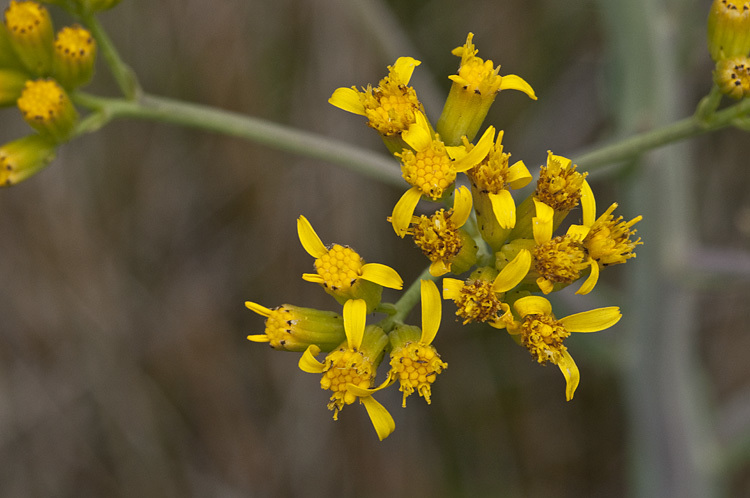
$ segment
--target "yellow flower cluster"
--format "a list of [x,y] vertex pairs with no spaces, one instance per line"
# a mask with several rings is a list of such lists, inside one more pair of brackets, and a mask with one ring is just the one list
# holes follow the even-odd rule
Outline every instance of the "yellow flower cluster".
[[71,138],[79,116],[68,93],[89,82],[93,74],[96,51],[96,44],[90,32],[79,25],[64,27],[55,36],[49,12],[43,5],[31,0],[12,0],[5,11],[4,22],[0,27],[0,106],[17,106],[25,120],[37,133],[13,141],[0,147],[0,186],[14,185],[45,167],[54,157],[57,146]]
[[[603,268],[635,258],[634,248],[641,243],[632,227],[642,218],[627,221],[613,215],[616,203],[597,218],[594,196],[585,176],[570,159],[549,153],[533,192],[517,205],[511,192],[531,184],[532,175],[522,161],[512,162],[502,144],[503,132],[489,125],[474,143],[491,104],[501,90],[516,89],[536,100],[532,86],[516,75],[501,76],[492,61],[479,58],[470,32],[464,45],[452,51],[461,61],[437,127],[432,126],[409,80],[420,62],[410,57],[400,57],[377,86],[338,88],[328,100],[332,105],[366,118],[399,163],[408,188],[387,218],[399,238],[410,235],[429,261],[429,272],[434,280],[442,280],[442,299],[455,301],[457,318],[464,323],[481,322],[506,331],[540,363],[558,365],[566,380],[566,399],[571,400],[579,381],[579,372],[564,343],[571,332],[594,332],[613,326],[621,317],[619,307],[600,308],[557,319],[545,295],[581,280],[577,294],[591,293]],[[267,318],[265,333],[248,336],[251,341],[269,342],[274,349],[304,352],[298,364],[303,371],[321,374],[321,388],[332,392],[329,405],[336,419],[341,408],[358,400],[364,405],[381,440],[396,428],[391,415],[372,395],[398,381],[405,406],[407,397],[415,391],[429,403],[436,378],[447,366],[432,344],[441,322],[441,294],[433,280],[421,280],[422,328],[403,324],[402,300],[394,304],[380,302],[382,287],[401,289],[402,282],[396,271],[382,264],[365,263],[351,247],[323,244],[306,217],[299,217],[297,229],[302,246],[315,260],[315,273],[302,275],[304,280],[318,284],[343,306],[342,315],[284,305],[274,310],[249,302],[246,306]],[[582,224],[569,225],[564,234],[554,235],[568,214],[580,207]],[[421,201],[444,204],[430,215],[414,215]],[[387,352],[389,369],[382,382],[376,382],[377,370]],[[384,313],[388,316],[376,324],[366,324],[370,312]],[[470,272],[466,279],[444,277]],[[463,175],[466,185],[456,184]],[[315,357],[327,353],[322,362]]]

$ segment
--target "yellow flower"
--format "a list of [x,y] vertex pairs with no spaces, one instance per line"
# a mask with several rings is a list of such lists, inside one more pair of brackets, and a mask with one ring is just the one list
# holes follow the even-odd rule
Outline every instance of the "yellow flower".
[[303,275],[304,280],[320,284],[326,292],[336,298],[338,302],[343,303],[350,299],[364,299],[368,305],[369,312],[379,304],[383,286],[400,290],[403,286],[403,281],[395,270],[383,264],[367,263],[351,248],[337,244],[326,247],[322,242],[310,223],[304,216],[299,216],[297,224],[299,239],[306,252],[315,258],[315,266],[317,273]]
[[328,354],[322,363],[314,358],[321,350],[312,344],[303,354],[299,362],[299,368],[305,372],[322,374],[321,389],[333,391],[327,408],[335,413],[333,417],[336,421],[338,413],[345,405],[351,404],[358,399],[365,407],[380,440],[388,436],[395,428],[395,423],[389,412],[378,402],[374,399],[368,390],[373,384],[379,359],[389,340],[381,328],[374,326],[365,327],[366,322],[367,306],[363,300],[358,299],[346,301],[343,311],[346,340],[336,350]]
[[478,226],[483,239],[496,251],[504,244],[510,231],[516,225],[516,209],[515,202],[509,190],[523,188],[531,181],[532,176],[522,161],[517,161],[511,167],[509,164],[510,154],[503,152],[502,140],[504,133],[501,129],[498,134],[494,147],[490,149],[489,155],[479,164],[466,172],[471,182],[471,187]]
[[424,108],[418,99],[415,90],[408,85],[414,70],[421,62],[410,57],[399,57],[393,66],[388,66],[389,74],[379,82],[379,86],[373,89],[369,84],[362,92],[353,87],[349,88],[344,87],[336,89],[329,100],[330,104],[349,112],[367,117],[369,126],[377,130],[384,139],[392,153],[402,149],[403,145],[399,138],[402,132],[406,131],[415,122],[417,113],[424,112]]
[[489,127],[476,145],[468,151],[466,146],[446,147],[437,135],[433,136],[426,118],[422,113],[417,113],[417,121],[401,136],[413,150],[405,149],[399,154],[403,178],[412,186],[400,199],[395,206],[391,218],[392,224],[397,235],[401,237],[405,236],[417,204],[423,194],[434,201],[440,199],[448,188],[454,184],[457,173],[467,171],[485,158],[493,144],[495,128]]
[[736,56],[731,58],[718,61],[714,73],[714,81],[722,93],[727,95],[732,98],[739,100],[750,95],[750,58],[743,56]]
[[58,32],[54,45],[53,68],[53,73],[56,79],[65,87],[69,89],[74,89],[89,82],[93,74],[97,48],[95,40],[89,31],[80,26],[76,25],[69,27],[65,27]]
[[614,325],[620,320],[621,314],[618,307],[609,307],[596,309],[567,316],[558,320],[553,314],[550,302],[541,296],[528,296],[517,300],[512,306],[521,318],[508,327],[509,334],[520,335],[521,344],[527,348],[539,363],[545,364],[549,361],[558,366],[566,379],[566,398],[569,402],[573,397],[580,380],[579,370],[563,343],[564,339],[574,332],[584,333],[601,331]]
[[434,282],[430,280],[421,280],[421,290],[422,328],[405,325],[397,326],[389,335],[392,346],[389,377],[390,382],[398,380],[403,394],[402,406],[406,407],[406,398],[416,390],[425,400],[429,405],[431,401],[431,387],[437,377],[448,365],[443,361],[432,344],[440,326],[441,318],[441,302],[439,292]]
[[[532,221],[534,239],[537,245],[533,252],[534,261],[533,271],[540,276],[535,281],[544,294],[552,293],[555,284],[569,284],[579,279],[583,271],[590,267],[590,273],[576,294],[588,294],[597,283],[599,274],[599,267],[595,260],[587,253],[583,240],[589,231],[588,227],[579,225],[571,225],[565,235],[552,238],[555,211],[544,203],[534,199],[537,215]],[[584,221],[593,217],[589,212],[585,210]]]
[[530,85],[517,75],[499,76],[500,66],[494,67],[491,60],[486,61],[476,56],[478,52],[473,43],[473,33],[469,33],[464,45],[453,50],[452,54],[461,58],[458,74],[449,76],[453,83],[437,126],[438,131],[448,145],[457,145],[465,134],[471,142],[483,123],[489,109],[500,91],[508,89],[520,90],[536,101],[536,97]]
[[465,281],[449,278],[443,278],[443,298],[453,300],[457,307],[456,315],[464,319],[462,323],[479,322],[485,322],[496,328],[505,328],[512,320],[510,308],[503,300],[505,293],[516,287],[526,277],[531,265],[531,256],[530,251],[523,249],[500,271],[487,267],[479,268],[472,273],[469,279]]
[[467,187],[462,186],[454,191],[454,207],[450,210],[441,209],[430,216],[414,216],[407,232],[412,235],[415,243],[431,262],[429,270],[432,276],[438,277],[450,272],[457,274],[463,273],[476,263],[477,246],[471,236],[461,228],[466,222],[471,214],[472,204],[471,195]]
[[247,308],[267,318],[265,322],[265,330],[263,334],[248,335],[247,339],[254,342],[266,342],[274,349],[288,351],[304,351],[312,344],[316,345],[322,351],[328,352],[340,344],[345,338],[343,319],[338,313],[307,308],[286,304],[270,309],[248,300],[245,304]]
[[9,7],[5,10],[5,20],[10,42],[16,54],[28,71],[37,76],[48,74],[51,67],[52,53],[52,43],[54,34],[50,15],[46,8],[34,1],[21,1],[11,0]]
[[49,164],[55,158],[55,142],[49,138],[34,134],[21,138],[0,146],[0,186],[9,186],[14,185],[38,172]]
[[[612,213],[617,207],[618,203],[613,203],[601,216],[594,221],[587,224],[588,219],[584,218],[584,228],[589,228],[582,241],[588,255],[602,267],[625,263],[629,259],[636,258],[635,247],[642,244],[641,239],[631,240],[637,231],[631,228],[643,218],[639,215],[626,223],[621,215],[614,219]],[[595,214],[595,204],[590,207]],[[593,204],[593,193],[591,193],[591,203]],[[584,195],[588,197],[588,193]]]
[[78,114],[64,89],[54,79],[42,79],[33,81],[27,81],[17,103],[25,121],[42,135],[48,135],[58,142],[62,142],[68,139],[73,131],[78,118]]
[[739,0],[714,0],[708,18],[708,30],[707,37],[709,51],[713,60],[717,62],[722,59],[737,56],[747,56],[750,51],[750,2]]

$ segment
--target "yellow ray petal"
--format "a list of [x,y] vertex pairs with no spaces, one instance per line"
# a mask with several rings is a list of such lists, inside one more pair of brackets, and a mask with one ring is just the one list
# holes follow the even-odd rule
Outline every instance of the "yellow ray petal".
[[464,286],[464,282],[465,281],[451,278],[444,278],[442,282],[443,284],[443,291],[442,295],[443,299],[448,299],[455,300],[459,297],[462,290]]
[[273,311],[257,303],[246,301],[245,306],[249,309],[262,316],[269,317],[272,312]]
[[320,239],[310,223],[304,216],[300,216],[297,221],[297,225],[298,235],[301,243],[306,252],[317,259],[326,254],[328,251]]
[[440,326],[441,320],[442,305],[439,291],[435,283],[430,280],[421,280],[421,300],[422,322],[422,332],[420,342],[427,345],[431,344],[435,337]]
[[460,227],[464,225],[470,216],[472,208],[472,198],[470,190],[465,186],[461,186],[454,191],[454,202],[452,219],[456,226]]
[[560,319],[561,324],[570,332],[579,332],[584,333],[601,331],[612,326],[618,322],[622,316],[619,307],[605,307],[574,314]]
[[562,354],[562,357],[557,364],[566,379],[566,400],[570,401],[573,397],[580,380],[580,375],[579,370],[573,359],[566,349]]
[[509,167],[507,181],[512,189],[519,189],[524,187],[529,184],[532,179],[532,176],[528,169],[523,161],[518,161]]
[[539,276],[536,280],[536,282],[541,291],[546,295],[550,294],[554,289],[554,283],[544,277]]
[[566,234],[570,236],[577,241],[582,242],[583,240],[590,231],[590,225],[578,225],[572,224],[568,229]]
[[324,283],[325,279],[318,274],[310,274],[306,273],[302,275],[302,279],[306,281],[315,283],[322,284]]
[[520,316],[524,317],[528,315],[534,315],[539,314],[548,315],[552,315],[552,308],[550,302],[546,299],[540,296],[531,295],[518,299],[513,305]]
[[542,202],[536,199],[532,199],[536,208],[536,215],[532,220],[532,228],[535,242],[539,245],[549,242],[552,238],[553,228],[554,209]]
[[366,115],[364,106],[361,101],[359,92],[351,88],[337,88],[327,102],[345,111],[360,115]]
[[367,306],[365,301],[361,299],[350,299],[344,304],[343,311],[343,317],[345,333],[347,338],[349,348],[359,350],[362,342],[366,322]]
[[430,274],[434,277],[439,277],[445,275],[451,271],[450,265],[443,260],[433,261],[430,265],[429,270]]
[[489,126],[475,146],[464,156],[454,162],[453,169],[458,172],[465,172],[481,162],[488,154],[494,143],[495,128],[493,126]]
[[397,76],[400,82],[407,86],[416,67],[422,62],[411,57],[399,57],[391,69]]
[[247,339],[253,342],[256,342],[261,343],[270,342],[270,339],[268,335],[264,334],[258,334],[256,335],[251,335],[247,336]]
[[392,225],[396,234],[403,239],[406,234],[416,207],[422,195],[421,190],[416,187],[412,187],[404,193],[394,207],[391,219]]
[[392,377],[389,375],[379,386],[372,388],[362,388],[351,383],[347,383],[347,390],[353,394],[358,397],[363,397],[370,396],[376,392],[388,387],[394,383],[397,379],[397,377]]
[[598,280],[599,276],[599,268],[598,263],[589,256],[588,261],[590,265],[591,271],[588,277],[581,286],[575,294],[583,295],[587,294],[593,290]]
[[387,265],[375,263],[366,263],[361,269],[361,274],[363,279],[380,285],[384,287],[400,290],[403,288],[403,280],[395,270]]
[[497,293],[506,292],[516,287],[527,274],[530,268],[532,260],[530,250],[522,249],[511,262],[510,262],[502,269],[493,282],[493,291]]
[[584,226],[591,227],[595,221],[596,217],[596,206],[594,194],[590,186],[586,180],[583,180],[583,183],[581,187],[581,199],[580,199],[582,210],[582,221]]
[[322,373],[325,367],[324,363],[319,362],[315,357],[316,355],[320,353],[320,348],[313,344],[307,348],[299,360],[298,365],[301,370],[308,373]]
[[390,435],[395,429],[395,421],[386,408],[371,396],[359,397],[359,399],[365,407],[378,436],[381,441]]
[[533,89],[527,82],[520,77],[516,75],[506,75],[502,77],[500,87],[500,91],[510,89],[517,90],[521,91],[525,93],[534,100],[538,100]]
[[494,215],[501,228],[512,228],[515,226],[516,218],[516,209],[514,199],[508,190],[501,190],[498,194],[490,193],[488,196],[491,202]]
[[416,122],[410,125],[408,130],[404,131],[402,134],[402,139],[416,151],[425,150],[429,148],[432,144],[433,137],[429,125],[425,116],[422,112],[415,112]]

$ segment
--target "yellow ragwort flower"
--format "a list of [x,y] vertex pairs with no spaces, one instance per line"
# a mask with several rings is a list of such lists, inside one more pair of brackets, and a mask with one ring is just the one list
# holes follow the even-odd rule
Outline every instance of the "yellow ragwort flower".
[[478,51],[473,44],[473,33],[469,33],[464,45],[453,50],[452,54],[461,58],[458,74],[449,76],[453,83],[436,128],[447,145],[459,145],[462,136],[467,136],[470,141],[475,137],[498,93],[507,89],[520,90],[536,101],[533,89],[525,80],[515,75],[499,76],[500,66],[494,67],[492,60],[485,61],[476,55]]
[[396,148],[390,152],[397,152],[403,147],[403,143],[399,139],[402,132],[406,131],[415,122],[417,113],[424,112],[423,106],[418,99],[415,90],[408,84],[415,69],[421,62],[410,57],[399,57],[393,66],[388,66],[389,74],[379,82],[378,86],[373,89],[370,84],[360,92],[354,87],[348,88],[344,87],[336,89],[330,98],[329,103],[339,108],[349,112],[367,117],[369,126],[377,130],[384,140],[389,149]]
[[432,343],[438,331],[441,320],[441,302],[439,292],[434,282],[430,280],[420,280],[421,290],[422,328],[405,325],[397,326],[389,335],[392,346],[389,377],[392,382],[398,380],[400,384],[400,390],[403,394],[402,406],[406,407],[406,398],[416,391],[429,405],[431,402],[431,387],[437,377],[448,365],[443,361]]
[[336,298],[338,302],[343,303],[350,299],[364,299],[368,305],[369,312],[379,304],[383,286],[399,290],[403,288],[403,281],[395,270],[383,264],[367,263],[350,247],[337,244],[326,247],[322,242],[310,223],[304,216],[300,216],[297,223],[298,235],[301,243],[306,252],[315,258],[315,268],[317,273],[303,275],[304,280],[320,284],[326,292]]
[[352,404],[358,399],[365,407],[380,440],[388,436],[395,428],[395,422],[387,409],[374,399],[370,391],[376,375],[377,364],[388,341],[388,337],[379,327],[373,326],[364,327],[366,323],[367,305],[362,299],[346,301],[343,311],[346,340],[337,349],[327,355],[323,363],[314,358],[321,350],[312,344],[303,354],[299,362],[299,368],[305,372],[322,374],[321,389],[333,391],[327,408],[334,412],[333,419],[337,420],[338,412],[346,405]]
[[11,0],[9,7],[5,10],[5,22],[10,42],[16,54],[28,71],[37,76],[43,76],[50,72],[52,57],[52,43],[54,35],[51,18],[46,8],[34,1],[21,1]]
[[721,60],[717,62],[714,74],[714,81],[722,93],[727,95],[732,98],[738,100],[750,95],[750,58],[743,56],[737,56],[730,58]]
[[463,324],[474,322],[483,322],[500,329],[504,328],[513,321],[509,305],[503,301],[505,293],[513,289],[526,277],[531,265],[531,253],[527,250],[522,250],[500,271],[487,267],[479,268],[472,273],[469,279],[465,281],[449,278],[443,278],[443,298],[453,300],[457,307],[456,315],[463,319]]
[[27,123],[41,134],[50,136],[58,142],[62,142],[68,139],[73,131],[78,118],[78,114],[65,90],[54,79],[41,79],[27,82],[17,102],[18,107]]
[[402,177],[412,186],[399,200],[395,206],[391,218],[391,222],[397,235],[403,238],[406,234],[417,204],[423,195],[434,201],[438,200],[454,184],[458,172],[463,172],[473,167],[485,158],[493,144],[494,128],[489,127],[476,145],[467,151],[467,146],[446,147],[438,135],[433,136],[426,118],[422,113],[417,113],[417,121],[401,137],[414,150],[406,149],[396,154],[401,160]]
[[[535,281],[544,294],[548,294],[553,291],[555,284],[569,284],[579,279],[584,271],[590,267],[590,273],[576,294],[588,294],[597,283],[599,274],[599,267],[595,260],[588,253],[583,243],[583,239],[587,235],[589,230],[587,226],[571,225],[565,235],[552,237],[555,211],[544,203],[534,199],[537,215],[532,221],[534,239],[537,245],[533,252],[534,261],[533,266],[533,272],[539,276]],[[588,220],[594,217],[587,211],[583,220]]]
[[[588,255],[602,267],[625,263],[629,259],[636,257],[635,250],[636,246],[642,244],[641,239],[631,240],[635,235],[637,230],[631,228],[642,220],[642,216],[638,216],[629,221],[624,221],[622,216],[615,217],[611,214],[617,207],[618,203],[613,203],[605,212],[592,223],[586,224],[586,218],[583,225],[589,229],[582,241]],[[595,205],[593,209],[595,214]]]
[[245,304],[247,308],[262,316],[266,317],[264,334],[249,335],[247,339],[254,342],[262,342],[269,343],[270,347],[277,350],[302,352],[313,344],[319,347],[321,351],[327,352],[332,350],[340,344],[345,338],[343,319],[338,313],[307,308],[286,304],[270,309],[248,300]]
[[572,332],[584,333],[601,331],[610,327],[617,323],[622,316],[618,307],[605,307],[571,315],[557,320],[553,314],[550,302],[545,298],[538,296],[527,296],[517,300],[512,306],[521,318],[508,327],[508,332],[513,335],[520,335],[521,344],[527,348],[535,359],[541,364],[545,364],[549,361],[558,366],[566,379],[566,400],[571,400],[579,383],[580,375],[578,368],[563,342]]
[[429,270],[432,276],[438,277],[450,272],[457,274],[463,273],[476,263],[477,245],[469,234],[461,228],[466,222],[471,214],[472,204],[471,195],[468,188],[462,186],[454,191],[454,207],[448,211],[441,209],[430,216],[414,216],[407,232],[412,235],[415,243],[431,262]]
[[737,56],[747,56],[750,51],[750,1],[736,0],[714,0],[708,17],[707,34],[708,47],[712,58],[715,62],[725,58],[731,58]]
[[58,32],[54,45],[53,64],[53,73],[56,79],[66,88],[73,89],[88,83],[91,79],[93,74],[97,48],[95,40],[89,31],[78,25],[65,27]]

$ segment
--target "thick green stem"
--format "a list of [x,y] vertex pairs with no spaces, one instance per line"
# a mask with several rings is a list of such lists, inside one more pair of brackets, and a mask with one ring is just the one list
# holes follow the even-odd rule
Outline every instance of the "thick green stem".
[[136,101],[104,98],[78,93],[73,96],[76,103],[96,111],[92,118],[83,121],[78,130],[78,134],[94,131],[110,120],[118,118],[136,118],[174,124],[233,136],[281,150],[335,163],[388,184],[403,188],[405,184],[393,159],[317,134],[288,127],[264,120],[221,109],[144,94]]

